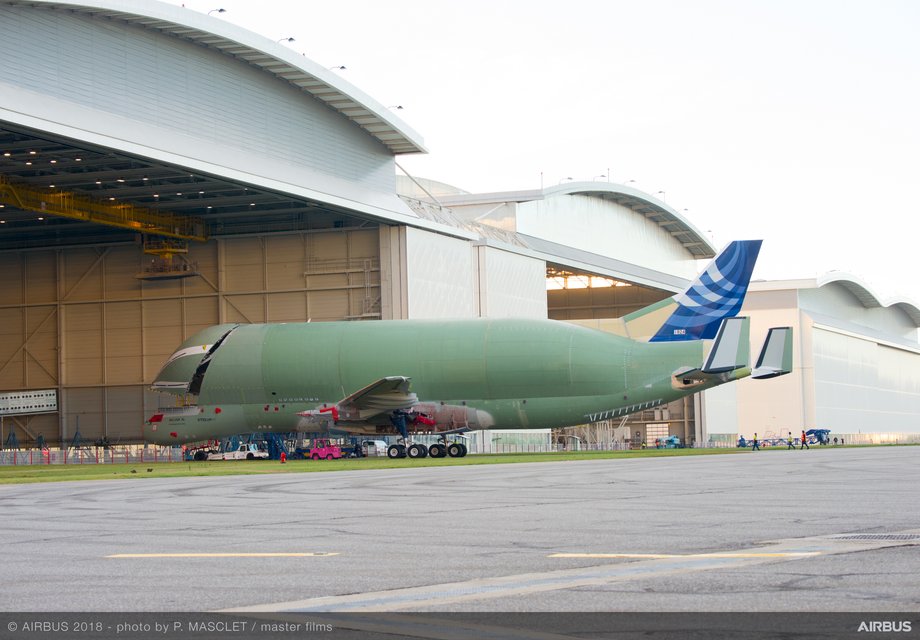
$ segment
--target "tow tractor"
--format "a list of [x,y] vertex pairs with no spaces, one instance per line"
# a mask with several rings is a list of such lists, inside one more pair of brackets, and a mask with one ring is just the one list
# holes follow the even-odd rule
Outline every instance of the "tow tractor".
[[298,447],[292,457],[316,460],[324,459],[329,460],[342,458],[344,454],[340,446],[325,438],[318,438],[313,441],[313,445],[308,448],[304,448]]

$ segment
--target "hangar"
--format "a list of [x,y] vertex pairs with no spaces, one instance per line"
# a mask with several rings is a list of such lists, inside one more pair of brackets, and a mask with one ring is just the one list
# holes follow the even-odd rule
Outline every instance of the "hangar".
[[[203,327],[224,322],[268,322],[525,315],[576,318],[633,308],[678,292],[697,271],[696,259],[714,256],[711,244],[672,208],[632,188],[604,183],[571,184],[535,192],[444,198],[398,194],[396,168],[398,155],[426,152],[421,136],[383,106],[329,70],[275,42],[207,15],[154,1],[0,0],[0,97],[0,392],[14,395],[48,390],[55,401],[34,402],[46,411],[6,417],[5,428],[21,442],[71,443],[77,434],[85,441],[137,442],[143,420],[162,400],[146,387],[177,344]],[[547,296],[546,277],[603,278],[610,286],[579,292],[568,287]]]
[[[503,316],[549,317],[617,331],[613,319],[681,290],[716,248],[671,206],[632,187],[602,182],[571,183],[535,190],[473,195],[439,183],[397,174],[399,155],[426,152],[422,137],[389,110],[329,70],[271,40],[204,14],[150,0],[131,2],[52,0],[0,0],[0,112],[0,387],[0,440],[12,435],[20,443],[70,444],[78,434],[85,441],[138,442],[142,422],[163,400],[146,387],[179,342],[208,325],[227,323]],[[631,416],[628,428],[641,427],[643,439],[670,432],[698,442],[711,432],[738,432],[749,406],[767,407],[752,425],[809,425],[834,420],[853,428],[853,416],[889,415],[895,402],[898,430],[917,423],[917,378],[908,372],[887,388],[885,362],[916,369],[916,304],[881,305],[866,287],[853,280],[839,279],[806,286],[763,285],[750,296],[754,342],[777,320],[798,327],[805,362],[801,380],[815,379],[815,393],[796,396],[795,415],[779,415],[773,400],[751,397],[746,384]],[[874,335],[877,383],[870,402],[851,414],[828,399],[846,394],[847,380],[833,380],[832,350],[850,352]],[[771,311],[781,289],[796,300]],[[34,409],[4,412],[4,400]]]
[[762,439],[814,428],[830,428],[832,437],[843,437],[851,443],[920,442],[920,343],[918,337],[920,310],[915,302],[899,298],[883,300],[865,283],[850,274],[831,272],[818,278],[752,283],[741,313],[751,316],[752,334],[769,326],[793,326],[796,346],[793,373],[773,381],[769,390],[743,379],[736,384],[709,390],[704,394],[703,409],[709,434],[728,434],[727,440],[734,441],[739,432],[749,438],[757,431]]

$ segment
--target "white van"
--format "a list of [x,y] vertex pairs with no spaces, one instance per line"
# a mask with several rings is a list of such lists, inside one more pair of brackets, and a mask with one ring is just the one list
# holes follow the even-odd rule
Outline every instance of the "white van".
[[388,446],[386,442],[382,440],[366,440],[362,442],[362,446],[366,449],[366,456],[386,456]]

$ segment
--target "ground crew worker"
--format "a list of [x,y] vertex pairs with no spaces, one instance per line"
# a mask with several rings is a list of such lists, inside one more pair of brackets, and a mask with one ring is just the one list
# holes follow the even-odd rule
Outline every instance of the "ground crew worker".
[[806,432],[803,429],[801,436],[801,443],[800,450],[804,448],[810,449],[807,440]]
[[753,446],[752,451],[760,450],[757,433],[755,431],[754,436],[752,442],[753,442]]
[[794,440],[791,430],[788,434],[787,443],[787,449],[795,449],[794,444]]

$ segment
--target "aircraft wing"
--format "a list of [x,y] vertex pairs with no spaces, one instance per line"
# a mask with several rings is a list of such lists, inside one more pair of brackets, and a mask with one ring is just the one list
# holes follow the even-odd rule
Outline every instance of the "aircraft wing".
[[337,424],[341,422],[365,423],[381,414],[401,410],[407,410],[418,404],[418,399],[415,393],[410,392],[410,378],[403,376],[389,376],[380,379],[348,395],[333,405],[324,404],[322,407],[298,413],[315,424],[330,423]]
[[353,410],[376,413],[401,409],[407,409],[418,403],[417,395],[410,392],[410,378],[402,376],[390,376],[378,380],[346,397],[337,403],[340,410]]

